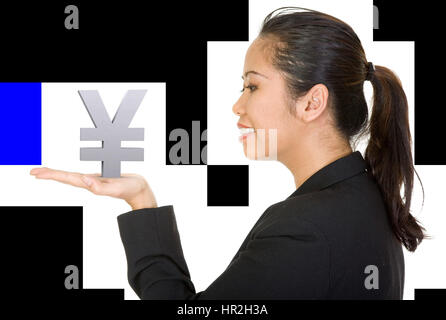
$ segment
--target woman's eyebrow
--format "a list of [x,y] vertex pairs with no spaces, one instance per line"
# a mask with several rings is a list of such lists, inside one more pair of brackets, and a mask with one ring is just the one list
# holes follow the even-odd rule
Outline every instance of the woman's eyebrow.
[[252,73],[263,77],[269,79],[268,77],[260,73],[253,70],[249,70],[251,71],[247,71],[244,75],[244,76],[242,75],[241,77],[244,81],[244,79],[248,74]]

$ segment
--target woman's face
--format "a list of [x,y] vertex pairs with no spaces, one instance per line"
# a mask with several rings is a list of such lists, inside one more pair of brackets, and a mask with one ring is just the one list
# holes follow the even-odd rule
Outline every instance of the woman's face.
[[273,160],[278,160],[291,148],[297,146],[298,136],[298,127],[296,118],[291,115],[288,108],[290,102],[286,94],[285,81],[279,72],[272,66],[268,60],[268,52],[264,49],[267,40],[257,38],[250,46],[246,52],[243,74],[244,84],[243,82],[244,91],[233,107],[233,112],[240,117],[238,124],[240,124],[255,129],[255,131],[243,136],[245,137],[242,141],[245,155],[250,159],[259,160],[267,158]]

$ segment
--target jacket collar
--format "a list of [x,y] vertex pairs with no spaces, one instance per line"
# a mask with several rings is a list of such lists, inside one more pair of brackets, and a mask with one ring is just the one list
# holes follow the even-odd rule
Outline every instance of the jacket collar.
[[356,175],[365,171],[367,167],[366,162],[359,151],[355,151],[348,155],[334,161],[319,170],[311,176],[297,189],[286,199],[307,193],[321,190],[331,185]]

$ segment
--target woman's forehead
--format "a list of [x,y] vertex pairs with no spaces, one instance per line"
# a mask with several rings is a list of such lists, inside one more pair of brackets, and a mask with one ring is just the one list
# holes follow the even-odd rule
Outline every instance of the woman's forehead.
[[[270,50],[266,50],[266,48],[271,46],[267,44],[267,41],[262,39],[256,38],[250,46],[247,51],[245,59],[245,64],[242,78],[246,76],[254,75],[257,77],[262,77],[259,75],[263,75],[265,79],[272,79],[277,71],[273,67],[270,62],[266,55],[270,54]],[[255,72],[248,72],[253,71]]]

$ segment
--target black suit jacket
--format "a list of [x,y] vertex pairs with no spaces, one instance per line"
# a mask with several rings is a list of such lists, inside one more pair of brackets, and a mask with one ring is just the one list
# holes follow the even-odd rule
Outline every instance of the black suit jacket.
[[227,268],[206,290],[196,293],[182,250],[174,212],[172,205],[131,211],[118,216],[118,224],[128,263],[128,279],[131,286],[141,299],[346,299],[402,299],[404,286],[404,259],[402,247],[391,230],[382,196],[375,181],[366,169],[366,163],[360,152],[356,151],[329,164],[315,173],[287,198],[268,207],[249,233]]

